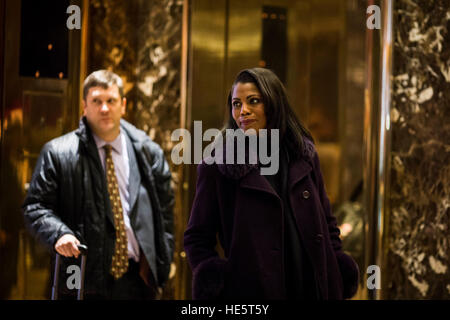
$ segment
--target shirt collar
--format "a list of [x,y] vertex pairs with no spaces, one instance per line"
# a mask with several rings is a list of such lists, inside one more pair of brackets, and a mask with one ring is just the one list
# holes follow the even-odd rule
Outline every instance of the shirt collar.
[[92,133],[97,147],[98,149],[102,149],[104,146],[108,144],[111,145],[113,150],[115,150],[120,156],[122,153],[123,148],[122,143],[122,134],[121,131],[115,140],[111,142],[107,142],[102,139],[93,133]]

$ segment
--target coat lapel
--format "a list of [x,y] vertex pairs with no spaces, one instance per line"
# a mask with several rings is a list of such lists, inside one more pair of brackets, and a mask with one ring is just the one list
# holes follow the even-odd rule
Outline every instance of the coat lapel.
[[[304,179],[312,170],[312,166],[305,160],[301,159],[291,164],[289,178],[289,194],[291,206],[293,211],[299,233],[305,247],[309,255],[313,258],[317,256],[317,252],[312,252],[310,248],[314,248],[317,234],[320,229],[317,223],[317,214],[314,210],[315,201],[310,200],[304,203],[302,193],[306,190],[310,191],[311,197],[314,197],[315,193],[310,189],[310,185],[301,183]],[[318,259],[313,259],[313,262]]]
[[297,182],[301,181],[312,169],[312,166],[306,161],[302,158],[299,160],[297,160],[290,163],[288,181],[289,189],[290,193]]
[[80,121],[78,130],[76,132],[84,146],[88,157],[90,158],[89,165],[96,177],[102,177],[98,180],[94,179],[93,183],[101,185],[97,188],[92,189],[95,190],[101,190],[102,194],[97,194],[98,198],[104,198],[103,204],[97,203],[100,212],[104,211],[108,221],[114,226],[114,220],[110,206],[109,196],[107,191],[105,171],[102,167],[100,157],[89,127],[86,118],[82,117]]
[[[252,189],[268,193],[278,197],[277,193],[275,191],[265,177],[261,175],[259,170],[252,170],[246,175],[241,179],[240,186],[244,188]],[[302,180],[312,169],[311,165],[303,159],[299,159],[290,163],[289,168],[288,181],[289,191],[291,192],[296,183]]]
[[279,197],[276,192],[264,176],[260,174],[260,170],[256,169],[252,170],[240,180],[240,187],[243,188],[251,189],[271,194],[279,199]]
[[126,135],[125,133],[127,145],[127,150],[129,158],[129,166],[130,170],[129,175],[129,203],[130,213],[132,214],[135,205],[138,197],[139,188],[141,183],[141,176],[139,170],[135,152],[134,151],[133,145],[127,133]]

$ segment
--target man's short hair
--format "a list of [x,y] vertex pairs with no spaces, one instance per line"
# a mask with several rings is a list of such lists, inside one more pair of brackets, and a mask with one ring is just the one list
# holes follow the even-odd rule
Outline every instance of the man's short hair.
[[87,96],[91,87],[101,87],[107,89],[113,85],[117,85],[119,90],[120,97],[123,98],[124,96],[123,86],[123,82],[121,78],[116,74],[108,70],[99,70],[90,74],[85,80],[83,86],[83,100],[86,100]]

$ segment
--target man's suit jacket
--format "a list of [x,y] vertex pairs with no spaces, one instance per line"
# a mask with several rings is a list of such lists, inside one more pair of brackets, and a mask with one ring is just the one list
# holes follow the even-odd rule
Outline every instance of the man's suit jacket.
[[[82,118],[78,129],[47,143],[41,151],[23,207],[26,225],[53,253],[56,241],[64,234],[73,234],[89,247],[86,271],[86,293],[104,294],[115,242],[115,231],[105,177],[96,146],[86,120]],[[141,250],[141,258],[145,258],[151,272],[151,278],[159,287],[163,286],[168,277],[174,249],[173,230],[173,213],[174,197],[170,184],[171,176],[168,164],[164,157],[162,149],[143,132],[121,119],[121,130],[125,133],[127,140],[127,149],[130,159],[130,221]],[[64,292],[67,274],[61,271],[60,288]],[[73,259],[64,259],[62,270],[69,265],[78,263]]]

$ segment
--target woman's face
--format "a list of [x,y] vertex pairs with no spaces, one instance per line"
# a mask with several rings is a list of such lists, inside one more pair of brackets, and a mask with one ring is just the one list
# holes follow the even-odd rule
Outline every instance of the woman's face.
[[260,129],[266,129],[266,120],[265,109],[260,92],[254,83],[248,83],[237,83],[234,87],[231,99],[232,115],[238,127],[246,132],[249,129],[255,129],[257,134]]

